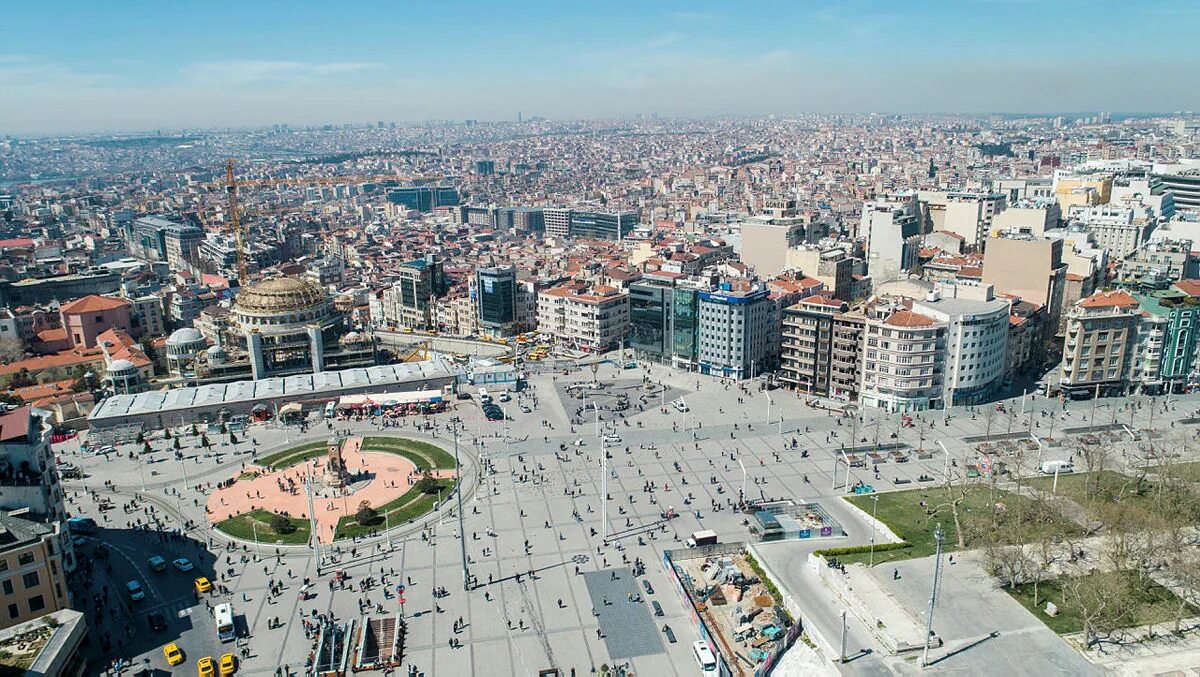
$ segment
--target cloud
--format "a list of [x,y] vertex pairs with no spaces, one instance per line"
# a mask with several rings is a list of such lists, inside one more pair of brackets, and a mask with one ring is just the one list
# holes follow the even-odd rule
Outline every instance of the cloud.
[[196,63],[182,68],[180,74],[183,80],[195,86],[221,86],[226,87],[303,84],[323,80],[343,78],[382,68],[382,64],[367,62],[345,62],[311,63],[295,61],[241,60]]

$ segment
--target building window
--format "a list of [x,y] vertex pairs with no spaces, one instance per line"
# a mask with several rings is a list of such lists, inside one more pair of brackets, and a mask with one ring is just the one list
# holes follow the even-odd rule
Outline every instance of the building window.
[[8,613],[10,620],[16,620],[19,616],[19,608],[17,604],[13,603],[8,605]]
[[4,580],[1,585],[5,595],[10,595],[14,594],[14,588],[12,580]]
[[27,552],[18,555],[18,561],[19,565],[28,565],[34,561],[34,554]]
[[29,609],[31,613],[35,613],[45,608],[46,606],[43,595],[37,595],[29,599]]
[[23,575],[23,584],[26,590],[36,587],[40,584],[40,579],[37,571],[29,572]]

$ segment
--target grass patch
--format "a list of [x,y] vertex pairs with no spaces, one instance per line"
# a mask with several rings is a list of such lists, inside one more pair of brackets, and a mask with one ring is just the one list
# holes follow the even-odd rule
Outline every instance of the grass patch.
[[309,520],[292,517],[287,518],[295,528],[293,532],[285,534],[276,533],[271,526],[271,521],[277,515],[267,510],[253,510],[253,511],[225,519],[214,526],[230,536],[249,541],[254,541],[256,532],[259,543],[266,544],[273,544],[277,542],[288,545],[306,544],[309,540],[310,528]]
[[396,437],[369,436],[363,438],[362,451],[374,451],[394,454],[402,456],[413,462],[421,472],[433,469],[455,469],[454,456],[435,445],[423,441]]
[[[383,531],[386,527],[392,527],[412,521],[430,512],[438,499],[438,493],[429,494],[421,492],[414,488],[399,497],[379,507],[373,506],[379,515],[376,523],[369,525],[358,524],[353,515],[344,516],[340,518],[335,531],[335,539],[341,539],[368,535]],[[453,479],[445,478],[437,480],[443,498],[448,497],[455,483]]]
[[[1168,589],[1147,578],[1139,578],[1135,572],[1089,573],[1090,583],[1107,591],[1123,601],[1110,623],[1116,628],[1126,628],[1165,623],[1173,624],[1179,611],[1181,600]],[[1052,630],[1059,634],[1083,632],[1083,620],[1080,609],[1064,598],[1064,589],[1070,593],[1074,588],[1075,578],[1068,577],[1042,582],[1038,587],[1038,601],[1035,606],[1032,583],[1022,584],[1006,591]],[[1058,615],[1053,617],[1044,613],[1047,600],[1058,606]],[[1200,613],[1194,606],[1186,605],[1183,616],[1187,618]]]
[[257,458],[255,462],[259,465],[276,469],[286,468],[309,459],[317,457],[327,453],[328,447],[327,442],[322,441],[304,444]]
[[1147,467],[1148,472],[1159,475],[1188,482],[1200,483],[1200,461],[1194,462],[1171,463],[1165,466],[1155,464]]
[[[1056,493],[1077,503],[1091,519],[1103,521],[1114,529],[1141,528],[1154,516],[1173,517],[1181,515],[1193,521],[1200,521],[1200,504],[1192,488],[1176,483],[1165,483],[1142,479],[1113,471],[1106,470],[1093,473],[1075,473],[1059,476]],[[1040,477],[1026,481],[1029,486],[1050,492],[1054,485],[1054,477]],[[1117,512],[1123,513],[1120,521],[1114,517]]]
[[[945,533],[943,551],[948,552],[959,551],[952,512],[948,506],[941,507],[934,515],[931,511],[959,495],[959,488],[930,487],[894,492],[847,496],[846,500],[870,515],[874,508],[874,496],[878,496],[877,519],[907,543],[907,547],[883,546],[883,542],[877,534],[874,561],[876,565],[892,561],[929,556],[935,553],[934,529],[939,521]],[[996,519],[1021,517],[1020,542],[1034,542],[1044,535],[1082,533],[1082,528],[1059,515],[1048,516],[1046,510],[1037,510],[1037,501],[999,489],[993,490],[984,483],[970,487],[967,497],[959,504],[959,514],[964,534],[965,550],[977,546],[980,534],[991,530]],[[838,555],[838,559],[844,563],[869,563],[870,557],[869,545],[865,550]]]

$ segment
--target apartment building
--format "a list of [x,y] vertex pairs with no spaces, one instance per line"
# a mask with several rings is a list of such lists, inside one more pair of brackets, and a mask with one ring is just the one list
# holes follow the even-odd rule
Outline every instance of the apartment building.
[[741,224],[741,241],[740,258],[743,263],[751,267],[757,275],[763,278],[773,277],[788,268],[789,250],[804,243],[806,230],[804,222],[796,218],[774,219],[766,217],[756,217],[747,220]]
[[1054,335],[1062,312],[1067,266],[1063,261],[1063,239],[1045,239],[1021,235],[1007,235],[988,240],[985,250],[982,277],[982,282],[992,285],[998,294],[1015,296],[1034,304],[1045,307],[1048,322],[1043,326],[1042,347],[1046,346]]
[[1130,384],[1139,340],[1141,310],[1138,301],[1126,291],[1098,292],[1078,302],[1068,310],[1060,382],[1063,392],[1069,396],[1083,397],[1099,393],[1124,393]]
[[944,357],[947,339],[947,324],[934,318],[912,311],[908,302],[880,298],[866,311],[860,392],[859,398],[864,405],[880,408],[892,413],[923,411],[942,407],[944,394]]
[[1146,243],[1155,227],[1157,219],[1152,210],[1148,208],[1137,209],[1129,207],[1105,204],[1096,206],[1080,207],[1069,212],[1072,221],[1094,234],[1097,245],[1108,250],[1113,258],[1126,258]]
[[1165,289],[1146,294],[1135,295],[1143,312],[1143,324],[1152,324],[1153,328],[1145,332],[1141,347],[1143,353],[1152,353],[1155,348],[1160,348],[1157,379],[1164,389],[1173,392],[1181,392],[1188,386],[1200,381],[1200,353],[1197,349],[1197,344],[1200,340],[1200,281],[1190,279],[1180,281]]
[[62,543],[69,539],[63,522],[38,522],[0,511],[0,619],[0,630],[70,607],[70,601],[64,565]]
[[1057,229],[1062,221],[1062,211],[1058,203],[1047,197],[1029,200],[1023,200],[1012,203],[993,218],[989,235],[994,238],[999,232],[1010,231],[1038,237],[1044,236],[1047,231]]
[[1125,258],[1117,272],[1116,285],[1133,291],[1146,292],[1165,289],[1178,280],[1197,277],[1197,256],[1192,252],[1193,244],[1191,240],[1158,239],[1147,242]]
[[782,339],[780,353],[780,380],[789,387],[803,393],[829,398],[832,392],[833,342],[834,317],[849,310],[848,302],[820,295],[806,298],[794,305],[784,309],[782,323]]
[[900,278],[902,274],[915,268],[918,262],[922,235],[921,211],[916,194],[864,202],[858,235],[866,241],[867,264],[871,277],[878,283]]
[[981,248],[991,231],[995,217],[1004,211],[1007,205],[1006,194],[1001,192],[989,193],[930,191],[920,191],[917,196],[924,206],[929,225],[926,229],[935,231],[944,230],[962,236],[969,245],[976,249]]
[[630,320],[630,295],[612,287],[600,285],[589,289],[580,284],[567,284],[540,292],[537,296],[537,307],[538,331],[556,336],[558,343],[578,350],[601,352],[620,347],[629,330]]
[[384,290],[382,297],[382,306],[385,325],[389,327],[426,330],[435,328],[438,323],[434,315],[437,308],[436,299],[446,292],[446,282],[442,262],[436,254],[429,254],[422,258],[402,263],[397,270],[397,279],[390,288]]

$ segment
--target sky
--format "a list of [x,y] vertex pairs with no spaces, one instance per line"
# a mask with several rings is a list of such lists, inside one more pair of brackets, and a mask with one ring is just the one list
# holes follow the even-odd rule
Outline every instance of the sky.
[[17,134],[446,119],[508,120],[536,115],[554,119],[630,117],[637,114],[687,117],[841,112],[962,113],[1134,112],[1200,110],[1200,0],[902,0],[671,2],[666,0],[437,2],[221,0],[79,1],[7,2],[0,24],[0,134]]

